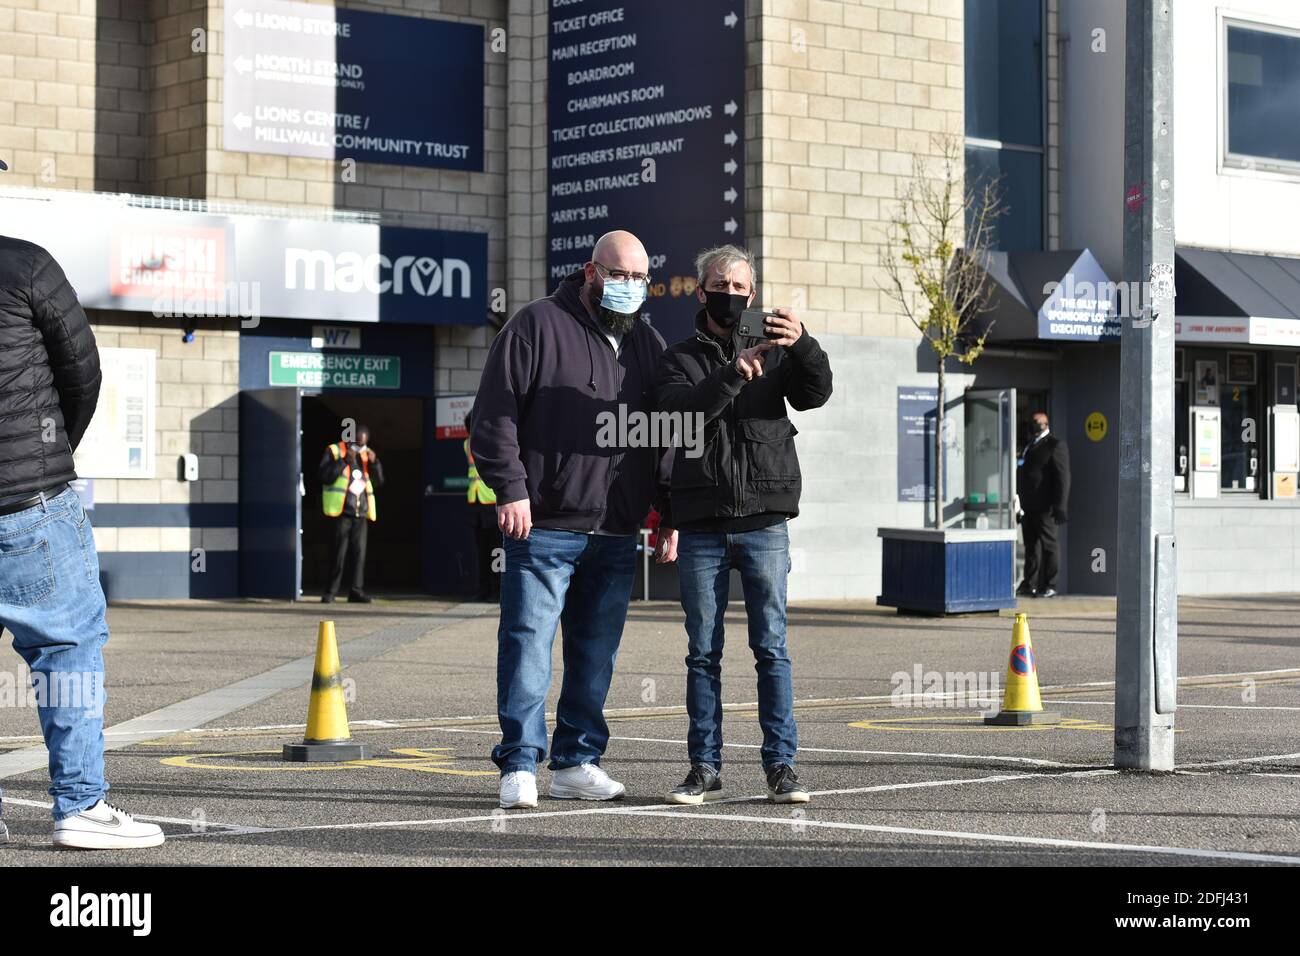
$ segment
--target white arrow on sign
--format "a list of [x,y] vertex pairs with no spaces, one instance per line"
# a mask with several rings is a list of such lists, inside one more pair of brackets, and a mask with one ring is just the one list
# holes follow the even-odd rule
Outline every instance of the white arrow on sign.
[[724,164],[724,171],[730,175],[734,175],[738,168],[738,164],[733,159]]
[[729,234],[734,233],[738,227],[738,223],[731,217],[723,226],[724,230]]
[[233,121],[233,125],[238,129],[242,131],[248,129],[252,124],[252,119],[246,114],[241,112],[235,115]]
[[729,116],[735,116],[738,110],[738,104],[733,100],[724,105],[724,113]]
[[738,22],[738,18],[734,11],[731,11],[724,19],[724,24],[730,28],[734,28]]
[[728,146],[734,146],[738,140],[738,136],[734,130],[728,133],[724,138],[724,143]]
[[242,28],[249,26],[253,21],[252,15],[247,10],[241,9],[234,14],[234,19],[237,25]]
[[246,57],[240,55],[234,62],[234,66],[237,72],[241,74],[245,74],[252,70],[253,66],[253,62]]
[[725,200],[730,203],[734,203],[738,197],[738,192],[733,188],[729,188],[723,195]]

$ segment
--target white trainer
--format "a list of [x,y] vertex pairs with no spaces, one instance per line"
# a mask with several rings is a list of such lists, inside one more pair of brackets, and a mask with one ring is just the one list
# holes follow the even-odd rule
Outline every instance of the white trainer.
[[614,800],[622,797],[626,791],[623,784],[614,780],[596,764],[585,763],[575,767],[565,768],[554,772],[549,790],[550,797],[561,799],[575,799],[597,801]]
[[9,842],[9,831],[3,820],[0,820],[0,846]]
[[538,803],[537,781],[535,773],[524,771],[514,771],[502,775],[500,782],[500,807],[504,809],[523,808],[535,808]]
[[53,837],[53,846],[62,849],[123,849],[156,847],[164,842],[163,830],[156,825],[138,822],[129,814],[101,799],[96,805],[75,815],[56,822]]

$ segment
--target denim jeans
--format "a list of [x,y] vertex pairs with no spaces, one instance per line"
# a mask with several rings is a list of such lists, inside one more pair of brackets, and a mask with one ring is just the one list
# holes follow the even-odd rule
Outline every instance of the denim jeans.
[[546,700],[551,683],[552,651],[557,625],[562,625],[563,675],[549,765],[552,770],[599,762],[610,737],[603,711],[627,614],[635,572],[636,538],[631,535],[610,536],[534,528],[526,540],[504,539],[505,567],[501,580],[501,614],[498,635],[498,711],[503,739],[491,754],[502,774],[521,770],[533,772],[547,755]]
[[41,729],[48,751],[54,819],[60,820],[90,808],[105,796],[103,719],[104,669],[101,649],[108,638],[105,598],[99,582],[99,565],[90,522],[77,493],[69,489],[35,506],[0,518],[0,626],[13,633],[14,647],[30,669]]
[[733,534],[681,532],[678,549],[678,572],[688,640],[687,672],[688,748],[690,763],[710,765],[721,770],[722,732],[721,662],[724,644],[724,617],[728,601],[730,571],[734,567],[740,572],[748,621],[749,645],[755,658],[760,726],[764,735],[760,756],[765,770],[779,764],[794,765],[797,748],[797,731],[793,713],[793,684],[786,644],[786,595],[790,560],[787,522],[756,531]]

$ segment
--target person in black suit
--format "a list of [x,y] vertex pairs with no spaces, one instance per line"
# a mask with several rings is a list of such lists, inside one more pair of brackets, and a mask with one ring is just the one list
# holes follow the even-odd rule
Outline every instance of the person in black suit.
[[1017,487],[1023,514],[1021,519],[1025,548],[1024,576],[1018,594],[1048,598],[1056,596],[1056,580],[1059,566],[1058,551],[1058,526],[1066,523],[1070,483],[1069,453],[1066,443],[1051,433],[1047,414],[1041,411],[1033,414],[1030,424],[1030,438],[1020,457],[1017,480]]

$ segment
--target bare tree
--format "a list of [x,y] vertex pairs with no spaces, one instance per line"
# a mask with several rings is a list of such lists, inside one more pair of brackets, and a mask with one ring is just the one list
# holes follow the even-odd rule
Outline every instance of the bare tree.
[[[950,357],[971,366],[982,352],[991,325],[981,330],[975,321],[987,308],[991,281],[986,270],[994,220],[1003,212],[1000,187],[996,181],[973,184],[964,183],[964,154],[961,142],[954,136],[935,137],[935,156],[913,156],[913,171],[887,228],[884,266],[888,281],[883,288],[927,341],[938,362],[938,400],[934,444],[935,476],[934,513],[935,527],[943,526],[945,364]],[[930,168],[938,163],[937,176]]]

